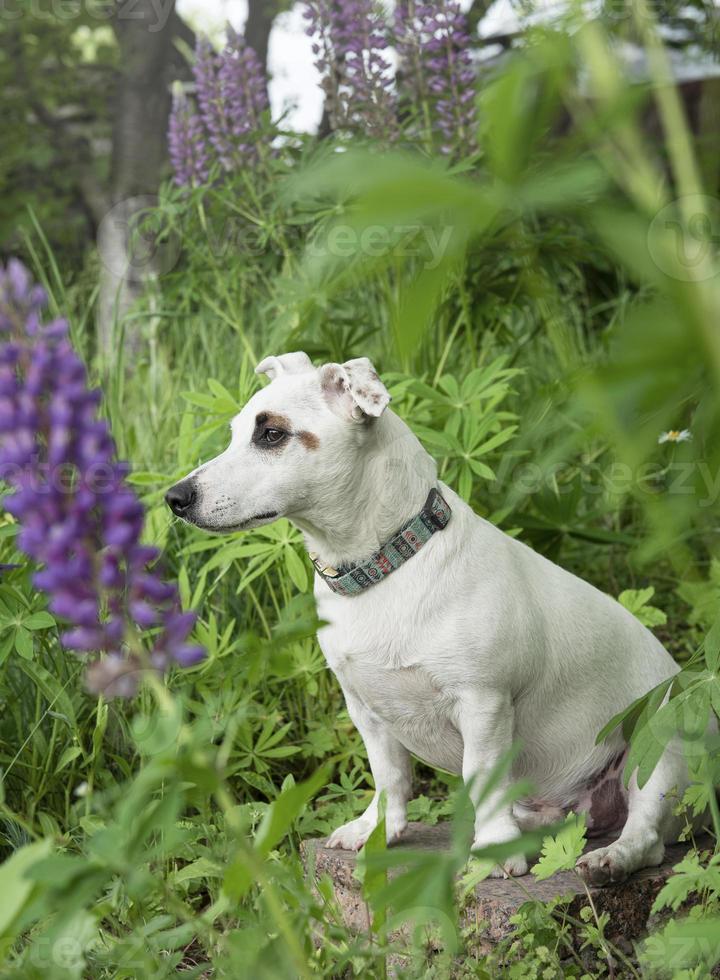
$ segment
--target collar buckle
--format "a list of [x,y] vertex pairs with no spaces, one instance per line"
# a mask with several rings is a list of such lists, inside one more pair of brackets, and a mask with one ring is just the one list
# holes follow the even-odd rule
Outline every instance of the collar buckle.
[[447,525],[449,521],[451,512],[449,506],[437,489],[433,488],[429,495],[424,508],[424,511],[434,526],[439,530],[443,530]]
[[339,571],[333,567],[325,564],[317,553],[311,552],[310,551],[309,556],[315,568],[323,577],[334,578],[339,576]]

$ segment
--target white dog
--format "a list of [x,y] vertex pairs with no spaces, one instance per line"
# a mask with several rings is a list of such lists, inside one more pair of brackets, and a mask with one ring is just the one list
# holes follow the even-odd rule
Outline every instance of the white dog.
[[[285,516],[301,529],[317,570],[315,588],[319,617],[328,623],[319,633],[319,643],[344,692],[348,711],[364,740],[377,792],[365,814],[334,831],[327,846],[359,849],[378,822],[378,795],[385,790],[388,841],[396,840],[406,827],[406,806],[411,793],[411,753],[430,764],[459,774],[475,788],[516,741],[521,747],[509,778],[525,778],[536,788],[533,797],[513,806],[501,802],[507,783],[480,803],[477,790],[474,847],[511,841],[523,830],[559,819],[570,810],[586,812],[591,833],[622,829],[617,841],[584,855],[578,868],[588,881],[601,884],[662,861],[665,843],[677,836],[671,791],[683,791],[688,778],[681,750],[667,750],[642,790],[633,779],[626,792],[621,777],[626,747],[619,730],[599,746],[595,736],[613,715],[678,669],[658,640],[618,603],[478,517],[450,488],[437,481],[435,464],[406,424],[388,408],[389,395],[367,358],[315,368],[306,354],[299,352],[265,359],[256,370],[272,379],[233,420],[230,448],[171,488],[166,499],[175,514],[208,531],[229,532],[256,527]],[[521,875],[528,870],[524,856],[507,859],[503,871]]]

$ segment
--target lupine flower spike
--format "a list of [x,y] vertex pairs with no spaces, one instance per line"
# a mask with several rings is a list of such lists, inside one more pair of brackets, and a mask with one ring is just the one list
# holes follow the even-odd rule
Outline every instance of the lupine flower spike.
[[304,16],[308,23],[306,33],[312,38],[317,67],[320,73],[333,128],[350,130],[389,143],[397,137],[397,117],[389,52],[389,43],[383,16],[372,0],[306,0]]
[[[186,667],[203,658],[205,650],[187,642],[196,617],[182,612],[175,586],[162,581],[153,567],[159,552],[140,543],[144,509],[126,481],[129,466],[117,461],[108,423],[99,417],[100,392],[88,387],[84,365],[72,348],[65,319],[44,320],[46,297],[20,262],[12,259],[4,269],[0,264],[0,477],[14,492],[3,504],[21,525],[17,546],[41,567],[34,575],[34,585],[48,594],[50,610],[69,625],[61,639],[66,647],[94,658],[87,676],[89,689],[109,694],[132,695],[145,668],[164,672],[173,661]],[[141,633],[153,630],[152,644],[146,653]]]
[[448,156],[455,151],[466,154],[475,148],[477,125],[475,98],[476,75],[472,62],[466,19],[457,0],[438,0],[432,3],[421,3],[414,0],[401,0],[396,9],[395,22],[395,40],[400,60],[400,74],[410,105],[426,107],[426,117],[423,122],[426,138],[436,131],[439,136],[439,150]]
[[206,183],[209,176],[210,158],[201,118],[193,109],[186,95],[178,90],[173,97],[173,103],[168,126],[168,149],[176,185],[183,187],[201,186]]
[[194,69],[197,99],[203,123],[223,169],[229,173],[256,161],[260,155],[263,114],[268,110],[267,87],[261,64],[256,54],[232,28],[228,27],[226,45],[221,54],[217,54],[208,40],[203,38],[198,39]]

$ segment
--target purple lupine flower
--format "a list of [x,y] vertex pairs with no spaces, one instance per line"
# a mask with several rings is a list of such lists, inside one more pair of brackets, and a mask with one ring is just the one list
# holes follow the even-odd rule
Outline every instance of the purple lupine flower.
[[183,187],[200,186],[208,182],[210,161],[205,135],[201,118],[195,111],[184,93],[176,92],[173,97],[173,103],[168,126],[168,150],[174,173],[175,183]]
[[232,28],[228,26],[226,47],[218,55],[208,40],[202,38],[198,40],[194,69],[197,98],[203,122],[213,146],[225,171],[235,170],[258,158],[263,124],[263,114],[268,110],[267,85],[262,66],[256,53]]
[[255,156],[257,151],[257,138],[263,128],[263,116],[269,108],[266,79],[259,59],[254,49],[245,43],[244,39],[228,25],[226,46],[221,54],[218,75],[222,96],[227,109],[230,132],[237,151],[242,156]]
[[387,32],[383,16],[371,0],[306,0],[304,16],[308,23],[306,32],[313,40],[313,49],[333,128],[354,130],[389,143],[397,137],[397,119]]
[[193,68],[196,96],[201,118],[201,125],[203,125],[224,169],[229,170],[232,166],[232,144],[229,138],[229,123],[225,104],[222,95],[218,76],[219,58],[208,38],[198,37]]
[[410,106],[424,107],[426,115],[421,124],[427,138],[439,137],[439,149],[444,154],[472,152],[475,148],[477,125],[475,98],[476,73],[473,66],[466,19],[457,0],[438,0],[432,3],[421,3],[414,0],[401,0],[396,9],[395,20],[395,41],[400,61],[400,73]]
[[[134,694],[142,669],[166,670],[173,660],[187,667],[204,657],[204,650],[187,642],[195,616],[181,611],[176,588],[160,580],[152,567],[159,551],[140,543],[143,521],[143,507],[125,480],[130,468],[115,459],[115,448],[107,422],[98,417],[99,391],[88,389],[85,368],[69,341],[67,321],[60,319],[44,322],[45,295],[19,261],[11,259],[6,268],[0,267],[0,477],[15,491],[3,505],[21,524],[17,546],[42,567],[34,575],[34,585],[49,594],[49,608],[70,626],[61,637],[66,647],[82,653],[108,655],[90,666],[87,685],[94,691]],[[145,656],[140,634],[151,627],[155,631],[150,656]]]

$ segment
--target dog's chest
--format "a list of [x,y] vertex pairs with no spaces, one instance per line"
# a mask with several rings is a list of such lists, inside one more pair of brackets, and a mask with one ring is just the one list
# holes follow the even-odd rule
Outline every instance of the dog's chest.
[[454,722],[455,699],[443,686],[441,678],[433,669],[431,659],[425,654],[429,641],[426,630],[419,631],[411,620],[400,615],[389,618],[380,614],[371,618],[359,617],[354,621],[344,617],[342,621],[324,628],[318,636],[329,665],[335,673],[346,694],[360,702],[384,723],[409,750],[431,764],[448,770],[459,771],[462,755],[462,743]]

